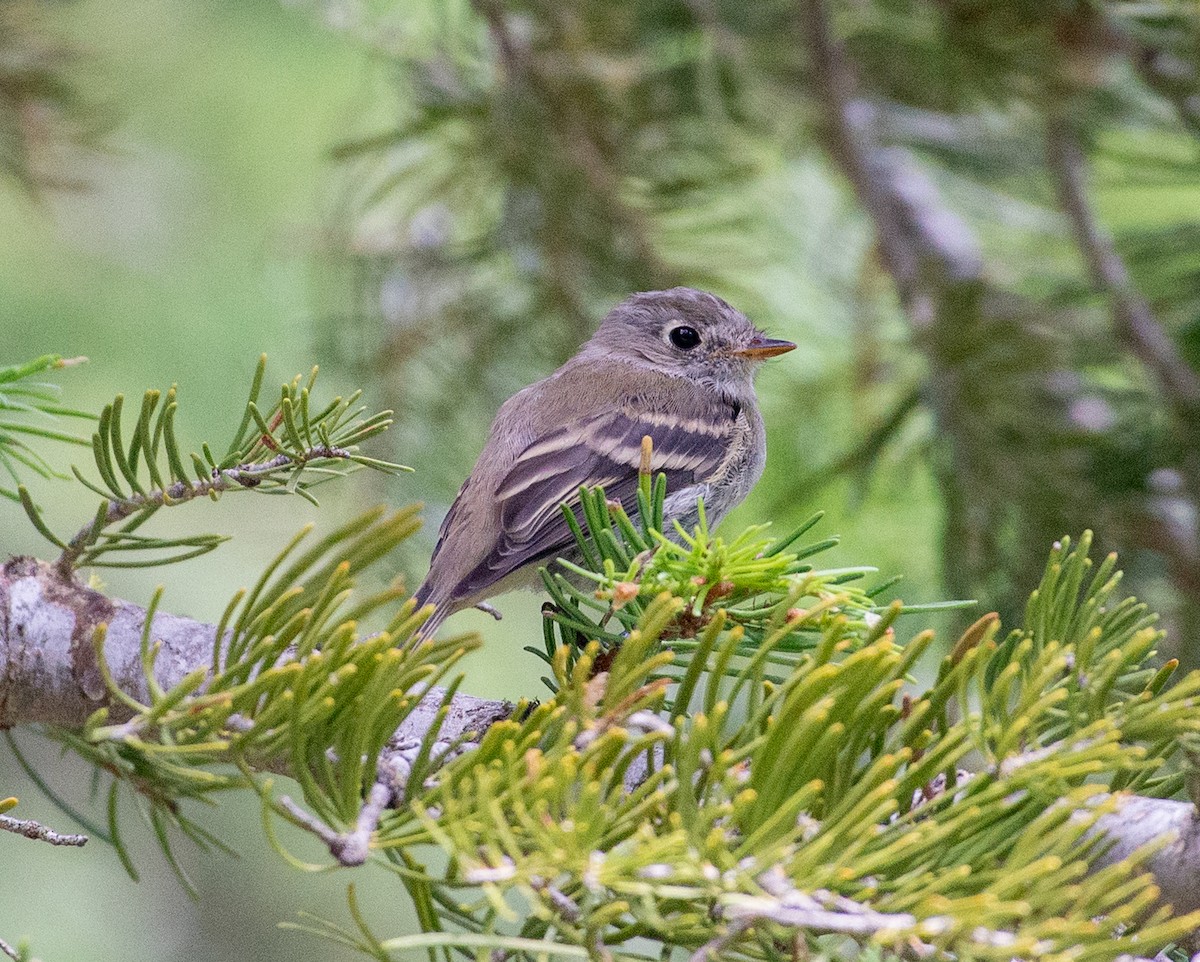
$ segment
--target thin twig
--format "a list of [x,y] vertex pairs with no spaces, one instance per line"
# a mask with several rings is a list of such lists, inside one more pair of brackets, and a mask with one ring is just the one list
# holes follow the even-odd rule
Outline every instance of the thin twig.
[[902,932],[916,928],[917,918],[909,913],[882,913],[865,904],[824,889],[807,892],[797,888],[781,867],[777,866],[757,877],[765,894],[760,896],[728,897],[723,911],[729,919],[768,920],[785,926],[802,928],[820,932],[854,935],[873,935],[881,931]]
[[8,943],[2,939],[0,939],[0,952],[7,956],[15,962],[22,962],[22,955]]
[[57,832],[44,826],[37,821],[17,819],[0,814],[0,829],[20,835],[30,839],[43,841],[55,846],[66,846],[81,847],[87,843],[88,836],[81,834],[66,834]]
[[731,903],[727,911],[732,920],[745,920],[750,924],[757,920],[770,921],[788,927],[802,928],[817,933],[831,933],[856,936],[871,936],[884,931],[902,933],[914,929],[918,924],[915,916],[907,913],[880,913],[857,903],[859,911],[848,911],[843,908],[826,908],[810,895],[796,891],[784,901],[763,897],[755,897]]
[[[318,460],[345,460],[353,456],[349,450],[321,445],[297,454],[282,453],[265,462],[243,464],[223,470],[214,469],[211,477],[191,482],[179,481],[164,488],[151,490],[145,493],[132,493],[129,497],[110,501],[101,527],[107,527],[120,522],[143,510],[187,501],[236,488],[252,488],[258,486],[265,477],[284,468],[293,468]],[[79,558],[94,542],[97,531],[95,524],[91,523],[77,531],[54,564],[62,577],[68,578]]]
[[1058,741],[1037,749],[1031,749],[1025,752],[1007,757],[1001,761],[997,767],[998,772],[1002,778],[1012,777],[1015,773],[1032,764],[1037,764],[1066,752],[1085,752],[1101,743],[1100,738],[1089,738],[1070,743]]
[[288,796],[281,796],[278,801],[280,806],[287,812],[298,826],[308,831],[320,839],[332,849],[341,836],[329,826],[308,812],[296,803]]
[[337,836],[330,846],[331,854],[344,866],[357,866],[365,863],[369,853],[370,838],[377,828],[380,819],[389,806],[393,796],[392,786],[383,780],[377,780],[372,786],[360,811],[353,831]]
[[558,888],[542,879],[535,877],[530,880],[530,886],[547,899],[559,916],[569,923],[573,924],[578,922],[583,914],[578,904]]
[[279,799],[280,804],[300,826],[320,838],[341,865],[349,867],[363,865],[369,856],[371,839],[384,813],[391,808],[396,808],[399,801],[399,786],[406,780],[402,777],[410,770],[411,761],[397,753],[395,757],[380,760],[378,766],[379,775],[369,790],[357,817],[354,829],[348,832],[340,833],[313,816],[285,795]]
[[503,620],[503,615],[499,610],[489,603],[485,602],[479,602],[474,606],[479,610],[491,616],[494,620],[499,621]]

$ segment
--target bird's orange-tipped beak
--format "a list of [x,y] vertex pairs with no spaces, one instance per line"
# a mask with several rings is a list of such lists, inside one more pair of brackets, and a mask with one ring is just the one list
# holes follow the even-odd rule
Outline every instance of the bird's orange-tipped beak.
[[790,341],[770,338],[758,333],[748,346],[732,352],[737,356],[755,360],[762,360],[789,352],[797,346]]

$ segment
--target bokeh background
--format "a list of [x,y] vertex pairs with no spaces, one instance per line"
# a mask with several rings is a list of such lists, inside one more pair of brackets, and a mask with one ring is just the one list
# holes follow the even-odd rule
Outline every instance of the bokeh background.
[[[188,506],[157,523],[236,535],[218,554],[166,570],[98,572],[111,593],[141,602],[162,582],[170,610],[212,620],[305,520],[328,526],[370,503],[424,501],[429,524],[384,572],[420,580],[438,521],[471,464],[500,401],[568,358],[607,309],[628,292],[683,283],[713,289],[801,349],[768,366],[759,381],[771,450],[764,480],[725,528],[766,521],[783,528],[825,509],[820,535],[841,535],[829,564],[871,564],[905,579],[894,593],[911,602],[957,597],[1016,618],[1051,540],[1093,526],[1104,549],[1120,549],[1132,588],[1161,611],[1172,656],[1200,665],[1200,27],[1193,3],[1062,0],[767,0],[754,4],[716,0],[330,0],[148,0],[138,3],[0,1],[0,365],[51,352],[91,359],[59,376],[67,403],[96,411],[115,394],[179,384],[184,444],[223,439],[235,424],[259,353],[277,381],[316,365],[330,394],[364,388],[366,404],[396,409],[397,426],[374,451],[417,469],[397,480],[363,476],[324,491],[323,506],[247,496]],[[350,958],[350,952],[275,926],[305,908],[344,921],[345,884],[354,879],[381,936],[413,929],[401,888],[382,874],[292,872],[263,841],[257,802],[239,799],[201,817],[242,856],[180,854],[201,895],[191,902],[131,810],[123,823],[142,876],[134,883],[102,842],[71,851],[0,837],[0,938],[26,938],[44,960]],[[468,664],[466,689],[492,698],[539,694],[540,663],[519,650],[537,631],[537,598],[501,598],[504,622],[462,612],[449,629],[483,631],[489,642]],[[15,737],[45,778],[84,813],[104,821],[87,774],[32,731]],[[17,813],[69,829],[0,743],[0,789],[23,799]],[[66,482],[38,482],[37,494],[57,528],[70,532],[91,518],[90,498]],[[0,499],[0,552],[47,553],[18,508]],[[288,834],[296,852],[320,862],[317,846]],[[949,616],[935,622],[947,643],[957,627]],[[79,452],[46,451],[61,466]]]

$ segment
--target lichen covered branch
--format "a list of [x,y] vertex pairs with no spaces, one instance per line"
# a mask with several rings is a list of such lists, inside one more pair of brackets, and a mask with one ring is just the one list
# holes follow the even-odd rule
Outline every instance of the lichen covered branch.
[[0,830],[23,836],[30,839],[46,842],[52,845],[59,846],[81,847],[87,843],[88,837],[82,834],[61,833],[51,829],[34,820],[18,819],[5,815],[0,815]]

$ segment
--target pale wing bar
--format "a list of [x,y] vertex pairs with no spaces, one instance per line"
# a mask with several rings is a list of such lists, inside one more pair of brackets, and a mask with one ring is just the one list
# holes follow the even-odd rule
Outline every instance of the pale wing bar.
[[670,487],[678,490],[711,476],[725,459],[735,426],[735,417],[675,419],[651,412],[641,417],[618,412],[566,425],[531,444],[516,461],[496,491],[501,505],[502,536],[493,552],[456,586],[455,599],[466,598],[528,563],[551,558],[570,546],[574,539],[561,513],[561,503],[576,504],[579,487],[603,485],[609,498],[621,502],[627,511],[635,508],[642,436],[650,435],[653,442],[653,471],[666,473]]

